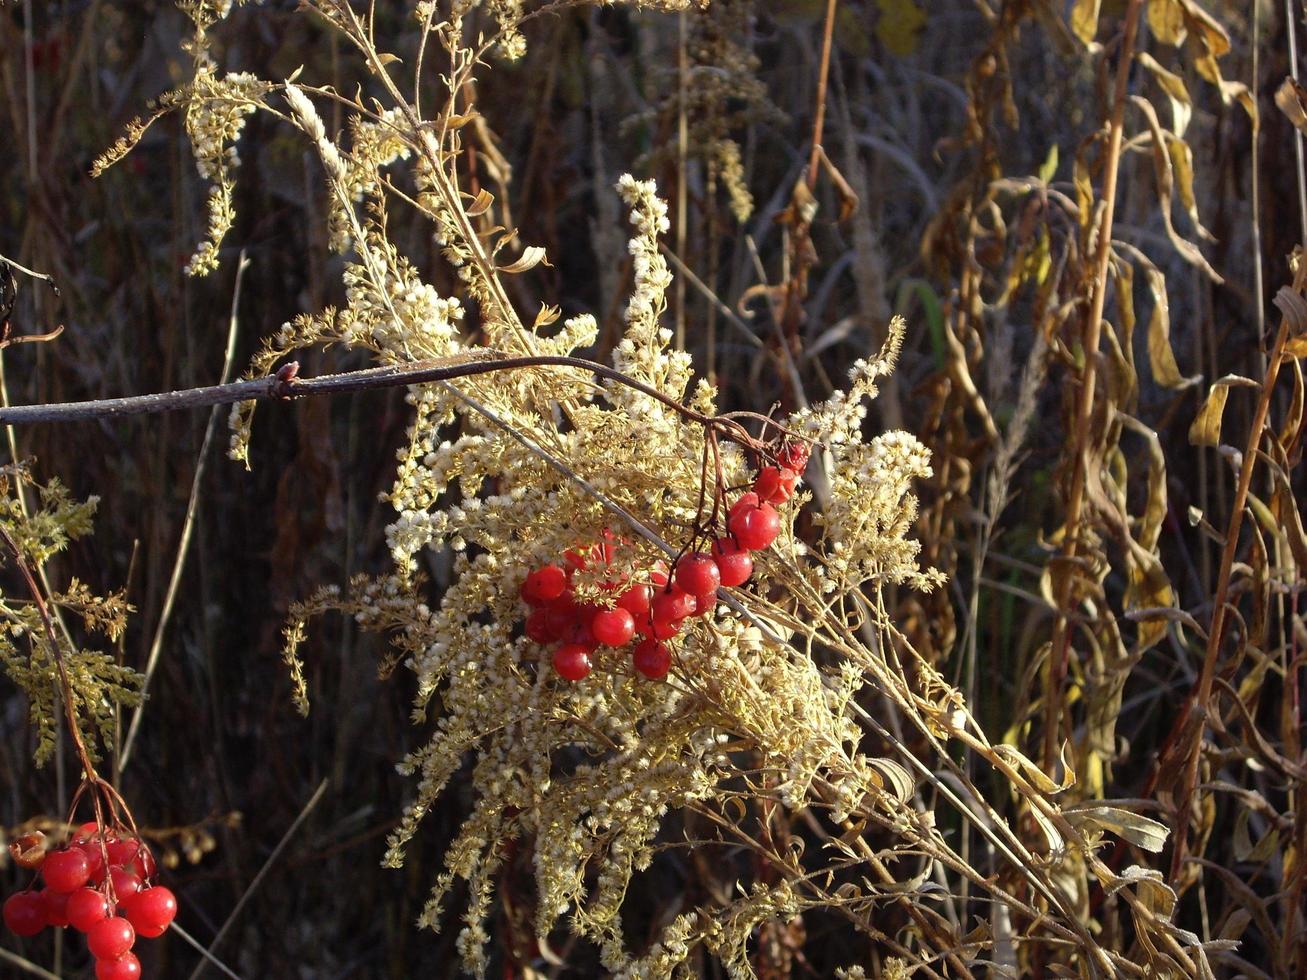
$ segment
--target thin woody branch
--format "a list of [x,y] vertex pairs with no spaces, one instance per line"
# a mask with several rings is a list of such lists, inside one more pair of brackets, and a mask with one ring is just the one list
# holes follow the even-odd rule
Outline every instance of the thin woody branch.
[[690,420],[706,426],[729,430],[732,437],[749,439],[740,424],[699,413],[662,392],[611,367],[579,358],[555,356],[507,357],[492,349],[455,356],[309,378],[296,377],[290,364],[271,376],[219,385],[136,396],[78,402],[0,408],[0,424],[17,425],[104,419],[187,410],[246,401],[282,400],[321,395],[337,395],[369,390],[446,381],[500,371],[542,367],[562,367],[579,369],[626,386],[654,398]]

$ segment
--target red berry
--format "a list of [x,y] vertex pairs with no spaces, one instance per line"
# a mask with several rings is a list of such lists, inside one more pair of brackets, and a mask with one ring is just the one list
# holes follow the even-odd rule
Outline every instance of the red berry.
[[50,852],[41,866],[41,873],[48,889],[55,892],[68,893],[84,885],[90,877],[90,861],[80,848],[69,848]]
[[550,627],[549,616],[549,609],[541,608],[534,610],[527,618],[525,624],[525,633],[532,640],[541,644],[546,644],[560,638]]
[[675,584],[692,596],[701,596],[713,594],[721,583],[720,571],[710,555],[702,552],[693,552],[684,555],[676,562]]
[[789,441],[783,445],[777,454],[778,463],[783,468],[788,468],[800,476],[805,469],[810,455],[810,448],[806,443],[795,441]]
[[560,646],[553,654],[553,665],[556,672],[567,681],[580,681],[590,674],[592,667],[589,652],[584,646],[574,643],[568,643]]
[[555,565],[547,565],[528,573],[520,591],[523,600],[532,605],[539,605],[561,596],[567,587],[567,576],[563,568]]
[[108,897],[98,889],[83,887],[71,893],[68,897],[66,909],[68,924],[79,931],[86,932],[96,923],[108,917],[109,913]]
[[783,502],[793,496],[799,475],[793,470],[768,466],[760,470],[754,484],[754,489],[761,501],[775,504]]
[[95,974],[96,980],[137,980],[141,975],[142,968],[138,958],[133,953],[128,952],[116,959],[103,959],[97,960]]
[[41,892],[30,890],[24,890],[11,895],[3,904],[3,917],[6,927],[12,932],[19,936],[29,937],[38,934],[46,925],[44,903]]
[[780,526],[779,516],[771,504],[763,503],[756,507],[733,511],[728,521],[728,529],[735,537],[741,547],[750,550],[758,550],[771,544],[779,534]]
[[718,567],[722,586],[733,587],[744,584],[751,576],[753,569],[753,561],[748,550],[742,548],[729,537],[723,537],[714,541],[711,551],[712,556]]
[[110,865],[114,867],[123,867],[136,858],[140,845],[140,841],[132,836],[124,839],[110,840],[106,846]]
[[596,612],[591,623],[591,630],[594,636],[600,643],[610,646],[621,646],[628,642],[634,635],[635,619],[627,609],[615,608]]
[[659,679],[666,676],[670,668],[671,660],[671,653],[666,645],[652,639],[646,639],[636,646],[633,656],[633,662],[636,670],[649,679]]
[[693,597],[682,589],[675,587],[658,590],[653,600],[651,608],[652,619],[656,623],[665,623],[680,620],[691,614],[694,608]]
[[113,916],[96,923],[86,932],[88,949],[97,959],[112,960],[122,956],[132,948],[135,940],[135,931],[130,922],[121,916]]
[[693,617],[700,617],[708,615],[716,608],[717,600],[715,593],[711,593],[706,595],[693,596],[695,606],[689,615]]
[[127,870],[134,872],[143,880],[151,880],[157,872],[157,864],[150,847],[141,841],[136,858],[127,866]]
[[82,843],[97,840],[101,837],[100,829],[97,823],[93,821],[89,821],[81,824],[77,827],[72,837],[73,843]]
[[728,517],[733,516],[736,512],[756,508],[763,502],[758,494],[750,491],[741,494],[728,511]]
[[88,881],[103,880],[104,860],[104,851],[100,842],[96,841],[82,841],[74,843],[71,847],[79,850],[86,856],[89,867]]
[[41,893],[42,901],[42,906],[46,924],[55,927],[66,927],[69,923],[67,916],[67,904],[69,893],[51,891],[47,889]]
[[110,874],[113,892],[118,901],[138,892],[142,886],[142,879],[132,868],[136,866],[134,864],[129,868],[111,867]]
[[616,606],[629,612],[637,619],[643,614],[648,612],[652,600],[653,590],[650,586],[642,584],[636,584],[625,590],[616,600]]
[[177,914],[177,901],[172,891],[164,886],[154,886],[143,890],[131,896],[122,903],[122,912],[135,929],[138,936],[149,938],[154,938],[163,934]]
[[657,620],[651,613],[649,617],[641,621],[639,631],[642,636],[649,637],[659,640],[668,639],[680,632],[684,621],[683,617],[670,620]]
[[566,636],[579,620],[578,606],[570,593],[564,595],[553,601],[546,607],[546,624],[549,632],[559,638]]

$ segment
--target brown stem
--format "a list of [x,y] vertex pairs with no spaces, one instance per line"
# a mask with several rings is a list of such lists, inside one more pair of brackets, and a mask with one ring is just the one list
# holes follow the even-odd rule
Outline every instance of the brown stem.
[[[1106,153],[1102,197],[1104,208],[1098,234],[1094,287],[1085,332],[1083,376],[1077,408],[1073,441],[1077,463],[1073,468],[1065,524],[1065,534],[1062,557],[1066,565],[1072,566],[1078,550],[1080,525],[1087,471],[1089,434],[1094,408],[1097,360],[1107,285],[1127,88],[1143,0],[1130,0],[1126,15],[1120,58],[1117,69]],[[1073,574],[1068,570],[1064,573],[1059,591],[1045,701],[1044,764],[1051,768],[1059,759],[1058,745],[1061,728],[1061,698],[1067,670],[1069,653],[1069,622],[1067,611],[1072,599]]]
[[823,136],[825,109],[833,35],[833,28],[837,5],[836,0],[828,0],[825,17],[823,41],[819,73],[811,151],[806,174],[806,178],[809,190],[815,187],[821,145]]
[[93,784],[101,783],[84,743],[76,719],[74,694],[52,619],[41,591],[16,542],[4,526],[0,524],[0,536],[12,554],[16,565],[26,584],[41,618],[57,671],[67,726],[86,780]]
[[[1203,712],[1210,698],[1220,649],[1229,620],[1229,586],[1238,549],[1239,538],[1260,443],[1279,371],[1284,361],[1285,347],[1290,331],[1290,316],[1286,313],[1281,320],[1242,457],[1238,481],[1226,532],[1206,649],[1199,677],[1177,716],[1167,746],[1184,753],[1181,780],[1175,794],[1176,813],[1174,846],[1171,865],[1171,881],[1176,883],[1185,858],[1189,824],[1189,809],[1197,779],[1201,745],[1206,727],[1205,722],[1199,723],[1189,744],[1174,746],[1170,743],[1188,729],[1187,722],[1194,711]],[[1301,256],[1291,289],[1299,296],[1307,284],[1307,256]]]

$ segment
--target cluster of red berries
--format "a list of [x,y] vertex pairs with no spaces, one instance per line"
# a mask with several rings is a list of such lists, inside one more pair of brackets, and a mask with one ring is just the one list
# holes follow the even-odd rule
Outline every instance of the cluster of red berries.
[[137,937],[155,938],[163,934],[177,913],[177,901],[171,889],[151,883],[158,867],[148,846],[137,837],[99,829],[94,822],[80,825],[67,846],[46,852],[38,840],[14,850],[16,861],[27,868],[38,869],[44,888],[29,888],[12,894],[3,905],[3,919],[9,930],[20,936],[34,936],[47,927],[72,927],[85,935],[89,951],[95,959],[96,980],[133,980],[141,975],[141,963],[131,951]]
[[741,494],[727,512],[726,534],[713,540],[708,551],[689,551],[679,557],[670,573],[665,563],[657,562],[642,582],[623,576],[600,583],[602,592],[613,594],[612,606],[579,600],[572,587],[575,572],[593,567],[600,569],[612,563],[620,543],[607,531],[604,543],[565,552],[563,563],[546,565],[530,571],[520,589],[521,597],[531,609],[524,626],[527,636],[541,645],[558,644],[551,653],[554,670],[567,681],[580,681],[593,671],[592,654],[601,646],[620,648],[639,636],[632,652],[634,670],[649,679],[661,679],[669,672],[673,656],[666,642],[680,632],[687,618],[707,615],[715,608],[717,588],[743,585],[754,571],[751,552],[768,547],[780,532],[780,517],[774,506],[791,498],[809,457],[808,447],[800,443],[788,443],[779,451],[776,465],[761,468],[751,491]]

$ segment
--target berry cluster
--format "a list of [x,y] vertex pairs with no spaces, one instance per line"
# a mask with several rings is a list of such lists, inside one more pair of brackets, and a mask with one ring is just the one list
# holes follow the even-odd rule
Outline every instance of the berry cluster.
[[761,468],[750,492],[742,493],[728,510],[725,535],[713,539],[708,551],[688,551],[679,557],[670,572],[666,564],[658,561],[641,581],[622,575],[600,583],[601,591],[611,596],[611,605],[581,600],[572,587],[575,572],[592,568],[599,571],[612,563],[621,542],[605,531],[605,541],[583,550],[568,550],[561,564],[549,564],[529,572],[520,590],[521,597],[531,610],[524,623],[527,637],[543,645],[557,644],[552,653],[552,665],[559,676],[569,681],[582,680],[593,671],[592,655],[601,645],[620,649],[639,636],[632,652],[634,670],[652,680],[662,679],[670,670],[673,655],[666,641],[679,634],[688,618],[707,615],[715,608],[717,588],[742,586],[753,573],[751,552],[768,547],[780,532],[780,517],[774,506],[791,498],[808,459],[808,448],[800,443],[787,443],[779,452],[776,465]]
[[27,868],[38,869],[44,888],[27,888],[10,896],[3,905],[3,919],[9,930],[20,936],[34,936],[46,927],[72,927],[86,935],[88,949],[95,959],[96,980],[133,980],[141,975],[141,963],[131,951],[137,937],[155,938],[163,934],[177,913],[177,901],[170,888],[151,883],[158,868],[149,847],[136,836],[100,830],[94,822],[79,826],[67,846],[47,851],[35,839],[14,851],[16,861]]

